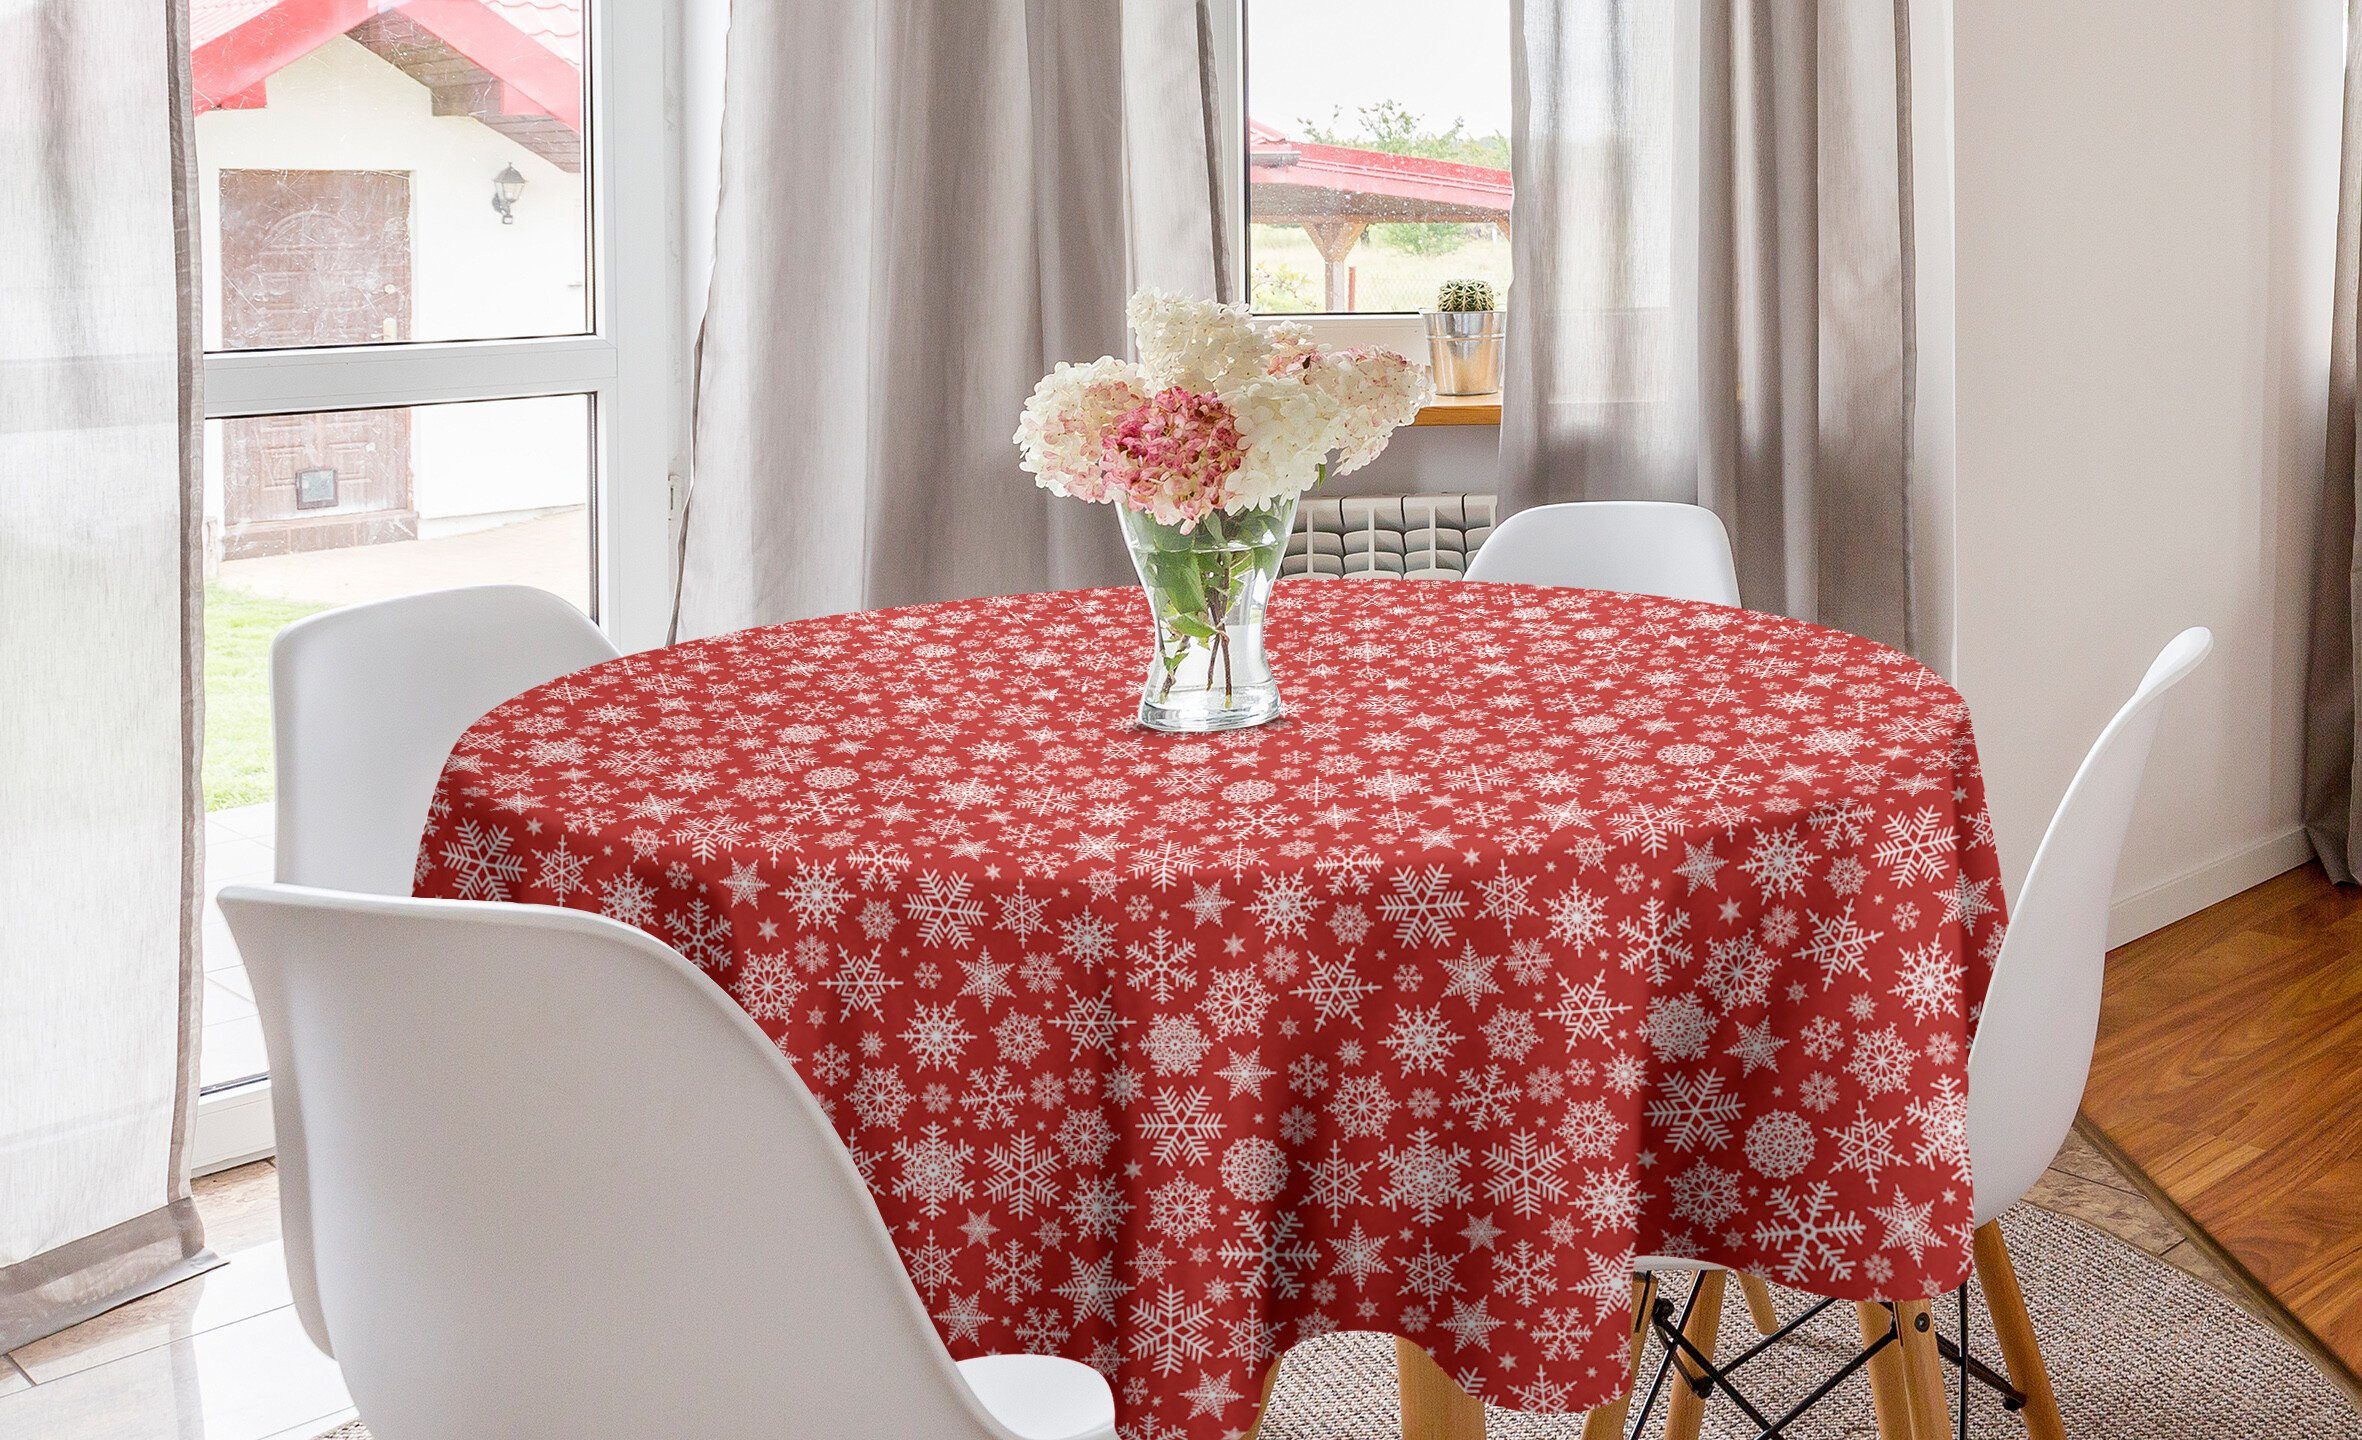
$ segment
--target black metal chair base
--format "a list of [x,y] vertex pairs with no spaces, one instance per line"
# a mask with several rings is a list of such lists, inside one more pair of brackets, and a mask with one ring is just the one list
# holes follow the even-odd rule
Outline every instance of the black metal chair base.
[[[1646,1322],[1664,1350],[1647,1392],[1627,1431],[1628,1440],[1638,1440],[1668,1384],[1686,1385],[1704,1401],[1719,1389],[1758,1430],[1754,1440],[1781,1440],[1792,1425],[1883,1350],[1901,1340],[1899,1313],[1891,1302],[1881,1302],[1889,1317],[1887,1330],[1844,1361],[1811,1392],[1774,1418],[1731,1382],[1734,1374],[1834,1305],[1847,1302],[1822,1299],[1724,1364],[1699,1349],[1685,1333],[1699,1298],[1695,1284],[1677,1320],[1671,1300],[1658,1295],[1650,1306]],[[1972,1379],[1999,1396],[2005,1411],[2019,1411],[2027,1400],[2003,1375],[1970,1352],[1967,1288],[1965,1283],[1956,1291],[1959,1342],[1936,1335],[1940,1358],[1951,1363],[1957,1374],[1957,1440],[1968,1440],[1969,1383]],[[1932,1325],[1927,1314],[1921,1314],[1920,1324]]]

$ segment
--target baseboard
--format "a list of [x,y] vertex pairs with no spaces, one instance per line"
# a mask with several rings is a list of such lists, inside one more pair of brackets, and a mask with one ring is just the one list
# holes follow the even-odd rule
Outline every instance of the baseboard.
[[267,1078],[200,1097],[189,1152],[189,1173],[194,1178],[267,1157],[275,1153],[275,1132],[270,1099],[270,1083]]
[[2143,936],[2305,863],[2312,855],[2302,828],[2291,828],[2116,901],[2111,910],[2108,945],[2112,948]]

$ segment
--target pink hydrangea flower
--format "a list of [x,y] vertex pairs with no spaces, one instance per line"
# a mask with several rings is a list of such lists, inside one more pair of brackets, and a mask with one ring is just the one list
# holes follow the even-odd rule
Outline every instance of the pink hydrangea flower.
[[1108,434],[1101,460],[1101,475],[1107,490],[1121,496],[1130,508],[1150,513],[1160,522],[1191,531],[1202,516],[1227,504],[1226,483],[1244,461],[1245,453],[1233,412],[1219,397],[1175,387],[1164,389],[1127,411]]

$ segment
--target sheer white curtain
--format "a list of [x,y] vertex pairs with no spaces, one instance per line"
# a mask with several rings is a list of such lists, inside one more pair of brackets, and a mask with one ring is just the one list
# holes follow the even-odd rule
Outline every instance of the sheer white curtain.
[[198,710],[194,287],[187,269],[190,167],[184,7],[173,0],[0,0],[0,389],[0,1352],[209,1266],[181,1159],[195,1087]]
[[1117,526],[1095,509],[1055,501],[1018,470],[1010,437],[1030,387],[1055,361],[1125,353],[1124,299],[1138,283],[1215,295],[1226,248],[1217,211],[1208,0],[998,0],[985,4],[903,6],[836,0],[741,0],[730,23],[714,270],[699,359],[696,479],[685,529],[677,629],[684,636],[855,608],[1129,579]]
[[1909,504],[1911,345],[1906,0],[1519,0],[1513,20],[1514,285],[1510,299],[1510,379],[1504,396],[1501,491],[1508,506],[1583,499],[1662,499],[1714,508],[1731,530],[1746,602],[1908,647],[1912,641]]

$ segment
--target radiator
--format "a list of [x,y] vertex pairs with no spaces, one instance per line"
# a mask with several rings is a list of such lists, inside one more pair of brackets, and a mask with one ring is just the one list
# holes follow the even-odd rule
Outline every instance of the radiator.
[[1299,504],[1297,525],[1290,537],[1281,572],[1283,577],[1458,579],[1495,525],[1496,497],[1490,494],[1448,493],[1305,500]]

